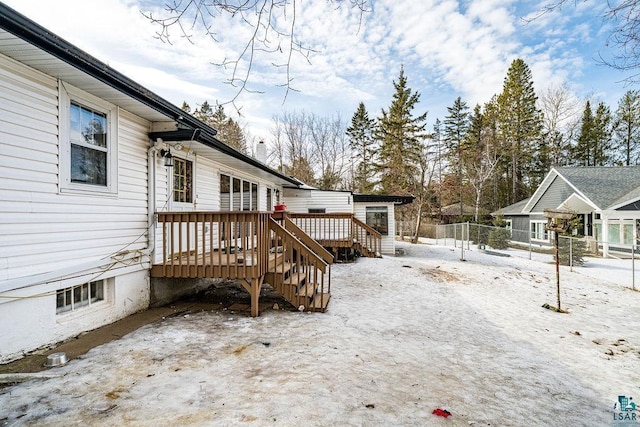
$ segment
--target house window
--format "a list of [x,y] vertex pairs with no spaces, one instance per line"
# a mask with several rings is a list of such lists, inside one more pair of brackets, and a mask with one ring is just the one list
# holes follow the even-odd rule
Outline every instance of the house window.
[[61,83],[59,92],[60,106],[59,124],[60,144],[60,192],[90,192],[117,193],[117,108],[103,100]]
[[220,181],[220,193],[221,201],[220,205],[222,211],[237,211],[241,210],[248,211],[254,211],[258,209],[258,185],[257,183],[230,176],[225,174],[221,174]]
[[174,202],[193,203],[193,162],[185,159],[174,157],[173,178],[173,186]]
[[547,221],[532,221],[530,224],[531,239],[534,240],[549,242],[549,234],[547,230],[546,231],[546,227]]
[[59,290],[56,293],[56,313],[59,314],[74,311],[80,308],[92,305],[94,303],[104,300],[104,280],[100,280],[98,281],[94,281],[80,285]]
[[388,235],[388,209],[385,205],[381,207],[366,207],[366,224],[370,226],[383,235]]
[[71,101],[70,110],[71,117],[70,125],[71,163],[71,182],[102,186],[107,187],[107,156],[108,152],[107,139],[107,114],[80,105]]
[[514,235],[512,231],[513,229],[512,219],[506,219],[505,222],[506,223],[505,228],[510,231],[510,236]]
[[326,213],[326,208],[309,208],[308,211],[308,213],[316,214],[321,214]]

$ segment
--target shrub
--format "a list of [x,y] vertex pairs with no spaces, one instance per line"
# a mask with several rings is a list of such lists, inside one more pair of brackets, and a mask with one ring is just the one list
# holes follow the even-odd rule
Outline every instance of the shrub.
[[492,228],[488,234],[488,242],[489,246],[495,249],[507,249],[509,244],[510,236],[510,230],[503,228]]

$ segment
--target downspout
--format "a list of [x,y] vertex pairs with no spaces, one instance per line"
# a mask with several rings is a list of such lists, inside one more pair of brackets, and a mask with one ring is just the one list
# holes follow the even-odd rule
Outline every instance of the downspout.
[[153,265],[155,258],[156,228],[156,158],[156,154],[163,144],[162,139],[158,138],[148,150],[147,166],[148,174],[148,219],[147,223],[148,237],[148,244],[147,249],[150,259],[150,265]]

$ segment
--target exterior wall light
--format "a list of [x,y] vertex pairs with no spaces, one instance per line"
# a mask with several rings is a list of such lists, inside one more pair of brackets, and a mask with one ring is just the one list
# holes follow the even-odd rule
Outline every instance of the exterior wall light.
[[170,149],[166,150],[162,149],[161,151],[160,149],[160,155],[165,159],[164,163],[165,167],[173,167],[174,165],[173,157],[170,151]]

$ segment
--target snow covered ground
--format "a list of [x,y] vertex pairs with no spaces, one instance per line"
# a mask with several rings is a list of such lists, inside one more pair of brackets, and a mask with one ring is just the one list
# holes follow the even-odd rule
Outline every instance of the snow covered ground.
[[[447,246],[399,244],[406,255],[332,266],[332,299],[326,314],[267,310],[255,319],[226,311],[211,311],[165,319],[96,349],[62,367],[48,371],[61,376],[46,380],[35,380],[0,391],[0,425],[93,425],[180,426],[184,425],[435,426],[613,426],[615,405],[620,395],[640,399],[640,293],[631,291],[617,279],[620,269],[607,268],[607,260],[597,260],[597,266],[561,270],[562,304],[569,314],[556,313],[540,306],[555,303],[555,265],[516,257],[497,257],[473,250],[464,252],[466,261],[460,261],[460,251]],[[437,408],[445,408],[453,415],[445,419],[431,413]],[[603,270],[600,276],[585,274]]]

